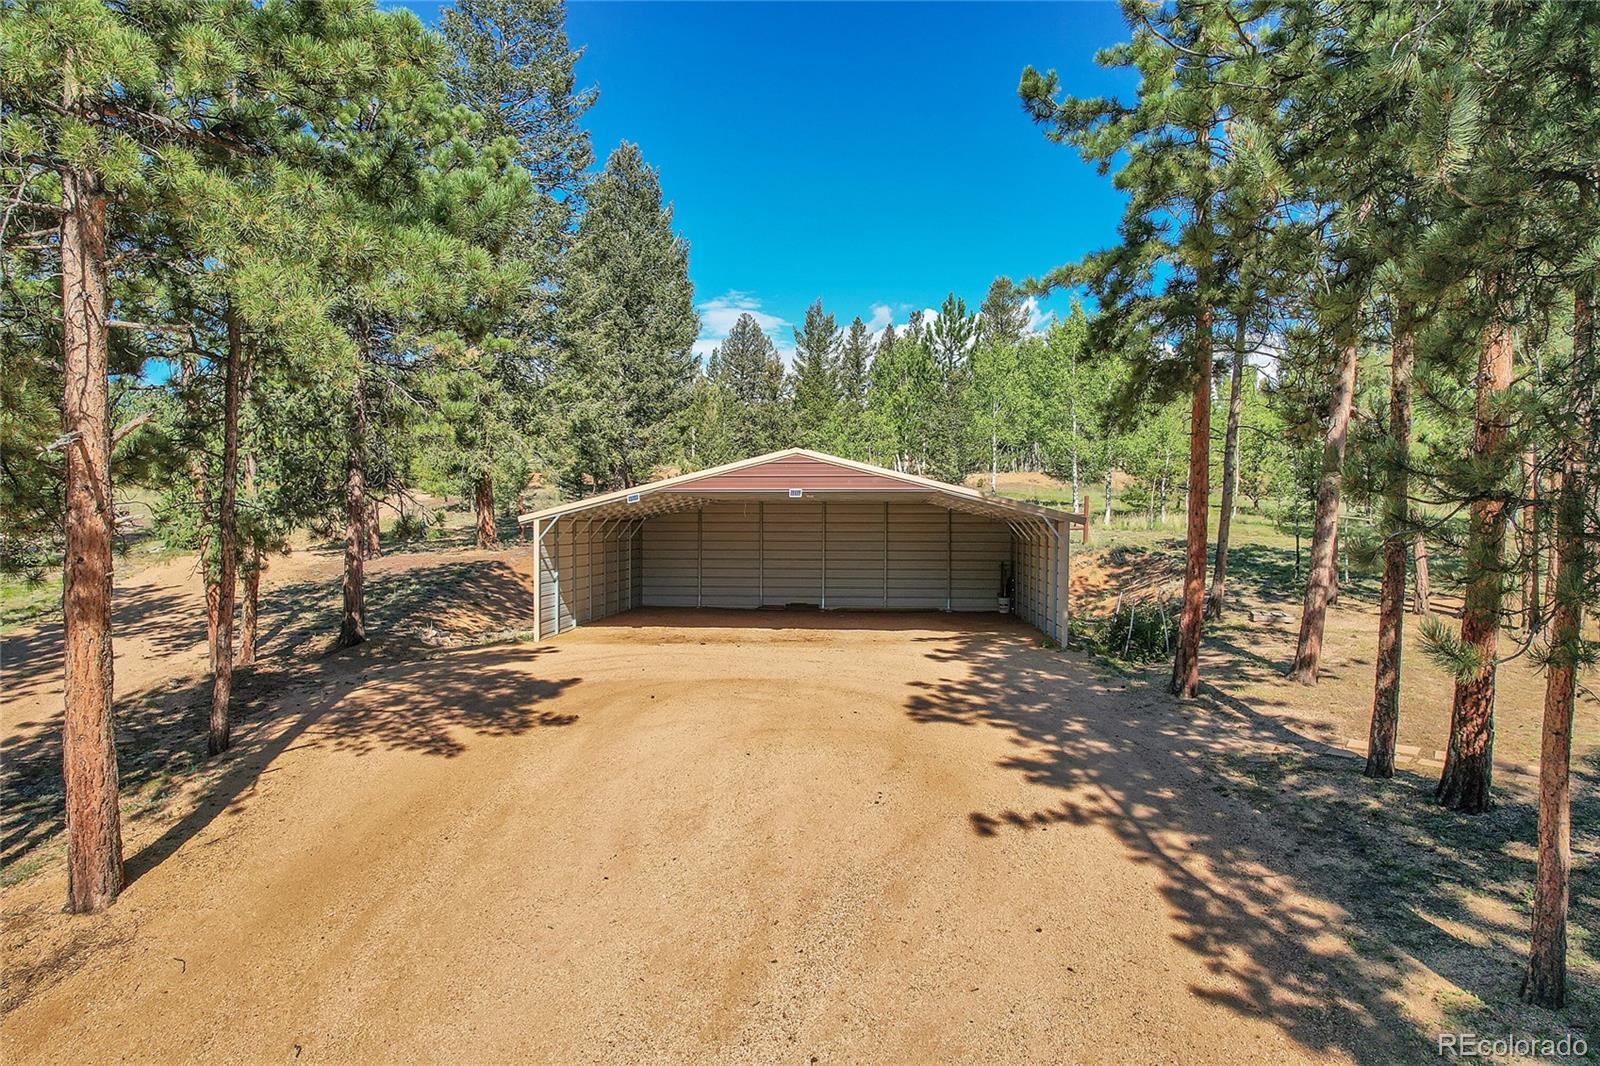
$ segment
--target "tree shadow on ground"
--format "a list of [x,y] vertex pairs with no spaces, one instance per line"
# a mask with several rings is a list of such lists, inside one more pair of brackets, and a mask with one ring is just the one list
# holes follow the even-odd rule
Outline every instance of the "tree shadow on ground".
[[[367,645],[311,662],[277,662],[237,672],[233,707],[234,747],[211,761],[205,755],[208,718],[209,678],[189,679],[161,692],[158,703],[119,710],[118,741],[124,814],[133,817],[163,804],[189,779],[212,773],[193,809],[155,842],[129,858],[129,881],[167,857],[239,797],[278,755],[295,745],[327,747],[359,753],[395,748],[451,758],[466,749],[460,733],[494,736],[515,735],[540,727],[571,724],[571,717],[549,714],[540,706],[579,680],[539,678],[528,670],[529,663],[558,649],[511,645],[421,653],[416,649],[389,650]],[[0,821],[0,857],[9,868],[63,829],[59,733],[52,730],[17,740],[6,749],[5,812]]]
[[[148,640],[154,653],[168,654],[195,646],[206,639],[206,625],[199,597],[181,588],[135,587],[117,590],[114,601],[114,638]],[[59,617],[4,637],[3,649],[6,701],[18,700],[59,679],[63,668],[63,623]]]
[[129,884],[156,866],[246,795],[259,777],[281,753],[302,747],[325,747],[361,755],[378,750],[403,750],[450,758],[467,750],[462,734],[497,737],[520,735],[533,729],[574,724],[575,716],[554,714],[541,707],[580,680],[538,678],[527,668],[534,660],[557,653],[557,649],[512,645],[445,651],[419,657],[386,657],[381,650],[366,645],[327,659],[309,675],[302,669],[284,688],[265,697],[260,706],[272,713],[245,730],[222,762],[219,775],[191,811],[131,857],[127,863]]
[[[923,638],[930,658],[950,666],[945,680],[920,684],[905,706],[914,721],[1004,729],[1016,750],[1000,763],[1029,781],[1063,791],[1063,802],[1038,810],[965,810],[957,815],[980,837],[1029,832],[1062,820],[1105,827],[1140,862],[1154,866],[1181,944],[1204,960],[1216,980],[1191,992],[1245,1016],[1266,1019],[1315,1054],[1342,1052],[1368,1064],[1431,1058],[1436,1034],[1399,1005],[1414,989],[1422,964],[1463,990],[1458,1002],[1437,1003],[1444,1021],[1468,1022],[1480,1031],[1555,1033],[1582,1028],[1600,1007],[1600,968],[1583,947],[1600,914],[1600,881],[1592,862],[1575,863],[1572,887],[1573,977],[1568,1009],[1555,1014],[1521,1006],[1516,996],[1526,947],[1535,810],[1524,800],[1502,795],[1499,809],[1478,819],[1454,815],[1432,806],[1429,782],[1407,774],[1389,783],[1365,780],[1358,761],[1207,685],[1202,698],[1182,704],[1143,681],[1100,678],[1092,661],[1070,654],[1025,653],[1011,641],[966,633]],[[1575,854],[1591,856],[1600,844],[1600,790],[1594,765],[1576,784]]]
[[[306,708],[302,731],[324,720],[327,700],[364,685],[395,689],[395,699],[381,707],[363,706],[358,723],[347,728],[331,728],[347,718],[332,717],[314,731],[318,742],[346,748],[401,747],[449,756],[461,750],[450,734],[454,728],[514,732],[549,722],[530,718],[530,708],[572,682],[540,682],[513,668],[548,650],[515,645],[488,651],[457,679],[437,656],[441,646],[466,643],[531,613],[531,595],[521,574],[503,560],[454,561],[375,575],[368,585],[369,644],[343,653],[323,655],[338,625],[338,581],[313,580],[272,588],[263,597],[259,664],[235,670],[232,709],[240,745],[224,761],[231,767],[248,754],[244,740],[258,721],[282,721],[286,705]],[[135,818],[164,805],[185,782],[220,765],[205,757],[211,681],[207,674],[171,678],[118,699],[115,715],[123,814]],[[8,884],[37,870],[42,850],[64,829],[64,795],[61,775],[60,708],[36,721],[16,723],[0,750],[0,877]],[[204,644],[206,626],[201,602],[183,591],[135,588],[117,593],[115,639],[143,638],[157,654]],[[62,632],[58,622],[6,644],[6,696],[12,701],[60,677]]]
[[[529,578],[504,560],[476,558],[442,562],[385,572],[375,569],[366,585],[366,605],[369,635],[374,639],[393,637],[418,638],[433,644],[455,643],[499,629],[532,628],[532,590]],[[341,611],[341,591],[337,580],[313,579],[276,586],[263,598],[260,643],[265,653],[303,653],[331,640]]]

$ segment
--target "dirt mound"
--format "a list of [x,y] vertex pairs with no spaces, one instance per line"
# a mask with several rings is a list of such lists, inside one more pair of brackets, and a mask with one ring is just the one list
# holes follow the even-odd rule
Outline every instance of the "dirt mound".
[[1080,617],[1096,617],[1110,614],[1118,603],[1142,605],[1173,599],[1180,595],[1183,569],[1183,558],[1175,553],[1138,547],[1117,546],[1073,552],[1071,593],[1073,613]]

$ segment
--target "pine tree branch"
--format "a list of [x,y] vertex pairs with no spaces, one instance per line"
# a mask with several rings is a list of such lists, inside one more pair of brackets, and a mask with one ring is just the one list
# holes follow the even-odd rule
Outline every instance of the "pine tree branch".
[[139,332],[164,333],[181,336],[189,336],[193,331],[185,327],[133,321],[116,318],[107,318],[107,327]]
[[28,181],[32,178],[39,168],[35,166],[31,172],[25,173],[19,178],[15,192],[10,199],[0,220],[0,245],[3,245],[5,235],[14,214],[19,208],[50,213],[57,217],[64,217],[65,211],[62,205],[24,199]]
[[155,413],[147,411],[130,420],[114,430],[111,440],[111,444],[113,448],[128,435],[144,425],[152,421]]
[[63,117],[89,121],[106,128],[124,132],[139,128],[156,131],[196,145],[256,156],[266,156],[264,147],[241,138],[209,131],[164,115],[105,102],[74,109],[70,109],[41,98],[34,98],[33,103],[42,109]]

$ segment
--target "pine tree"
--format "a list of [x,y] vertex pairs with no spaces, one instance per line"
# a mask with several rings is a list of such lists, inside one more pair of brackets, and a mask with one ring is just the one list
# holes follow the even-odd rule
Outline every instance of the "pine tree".
[[808,308],[802,326],[794,330],[796,347],[793,380],[795,442],[803,447],[818,448],[825,446],[827,430],[835,415],[840,398],[837,361],[841,343],[841,333],[833,315],[825,313],[820,298]]
[[871,358],[870,341],[867,328],[858,315],[852,321],[844,337],[838,358],[838,389],[840,400],[849,418],[855,417],[865,410]]
[[692,346],[698,330],[685,241],[672,231],[672,207],[663,203],[659,178],[635,145],[625,143],[614,151],[588,193],[588,208],[580,222],[563,270],[556,392],[574,452],[565,480],[573,491],[603,490],[647,481],[657,466],[680,458],[684,450],[684,416],[698,371]]
[[1316,492],[1308,576],[1295,657],[1288,676],[1304,684],[1315,684],[1319,677],[1326,612],[1334,594],[1336,560],[1335,555],[1347,444],[1361,348],[1351,325],[1339,342],[1335,377],[1326,420],[1327,428],[1322,450],[1321,469]]
[[1028,325],[1028,310],[1024,303],[1022,290],[1009,277],[1001,276],[993,281],[978,312],[976,343],[978,347],[991,346],[1014,345],[1020,341]]
[[1316,490],[1310,558],[1295,655],[1288,676],[1306,685],[1319,680],[1327,610],[1337,594],[1336,554],[1352,408],[1357,391],[1368,294],[1377,263],[1370,250],[1375,204],[1372,189],[1392,177],[1392,160],[1377,146],[1370,130],[1383,130],[1394,109],[1366,64],[1340,62],[1339,47],[1321,33],[1337,33],[1337,28],[1318,24],[1307,48],[1306,83],[1296,87],[1283,124],[1292,134],[1284,152],[1295,173],[1300,197],[1328,207],[1304,229],[1311,245],[1305,273],[1317,280],[1302,298],[1315,332],[1304,353],[1336,367],[1327,394],[1321,464]]
[[1256,5],[1217,2],[1151,8],[1134,2],[1123,5],[1133,38],[1096,56],[1102,66],[1135,68],[1140,76],[1137,100],[1059,98],[1059,77],[1026,68],[1019,89],[1024,107],[1053,140],[1070,143],[1104,171],[1119,162],[1115,185],[1131,194],[1115,246],[1045,276],[1040,289],[1085,283],[1097,294],[1102,312],[1095,321],[1095,348],[1126,354],[1134,363],[1125,411],[1135,410],[1135,399],[1163,401],[1181,393],[1191,398],[1187,539],[1183,601],[1171,688],[1178,696],[1193,696],[1199,681],[1198,658],[1205,586],[1214,315],[1225,277],[1218,261],[1216,159],[1227,153],[1223,122],[1233,95],[1249,95],[1259,74],[1251,42],[1262,33],[1265,13]]
[[1280,151],[1284,136],[1282,114],[1269,90],[1233,96],[1224,128],[1226,152],[1219,168],[1218,226],[1222,234],[1219,268],[1232,327],[1231,358],[1228,367],[1219,510],[1212,579],[1205,601],[1205,619],[1220,620],[1226,608],[1229,550],[1240,485],[1241,422],[1246,395],[1246,358],[1258,346],[1251,340],[1251,330],[1261,330],[1275,306],[1293,292],[1293,279],[1300,275],[1298,255],[1303,254],[1295,227],[1275,224],[1284,200],[1294,192],[1291,176],[1283,168]]
[[[543,370],[554,344],[558,260],[568,241],[592,157],[588,133],[578,124],[598,97],[595,88],[575,89],[575,65],[582,52],[568,46],[561,0],[465,0],[445,13],[441,28],[453,61],[444,67],[449,96],[475,117],[469,140],[487,165],[456,173],[448,196],[438,197],[442,216],[456,219],[450,230],[490,250],[502,280],[495,287],[512,298],[473,307],[472,319],[453,331],[460,343],[441,349],[455,354],[441,369],[445,379],[435,387],[452,394],[440,400],[431,440],[446,450],[431,457],[454,491],[474,499],[480,548],[495,541],[495,499],[521,491],[548,426],[547,398],[542,394]],[[507,283],[520,272],[520,291],[509,292]],[[477,381],[473,386],[447,379],[464,374]],[[525,175],[532,194],[518,186]]]
[[1540,496],[1555,542],[1555,564],[1547,572],[1547,598],[1551,606],[1548,641],[1539,658],[1546,674],[1541,741],[1537,851],[1529,957],[1520,992],[1525,1001],[1556,1010],[1566,1004],[1568,912],[1571,864],[1571,745],[1579,673],[1600,661],[1600,649],[1584,637],[1584,614],[1600,603],[1594,514],[1600,510],[1596,441],[1600,441],[1600,348],[1595,315],[1596,287],[1592,235],[1600,229],[1600,172],[1591,153],[1586,167],[1580,157],[1586,129],[1592,133],[1600,119],[1600,82],[1592,43],[1600,29],[1600,13],[1578,5],[1534,7],[1505,13],[1509,39],[1521,49],[1519,71],[1534,113],[1548,124],[1539,143],[1551,155],[1529,161],[1544,194],[1529,201],[1550,212],[1543,258],[1559,270],[1556,321],[1570,321],[1570,353],[1547,368],[1544,392],[1548,405],[1537,422],[1548,431],[1549,451],[1535,466],[1553,470],[1551,491]]
[[1391,319],[1391,383],[1389,401],[1389,446],[1391,452],[1384,503],[1382,562],[1375,686],[1365,776],[1380,778],[1392,778],[1399,720],[1408,543],[1410,539],[1410,496],[1409,473],[1412,424],[1411,387],[1414,365],[1413,315],[1409,301],[1403,296],[1395,301]]
[[1205,601],[1204,616],[1207,620],[1220,620],[1226,610],[1226,582],[1232,520],[1236,509],[1240,477],[1239,469],[1240,433],[1244,394],[1244,379],[1247,342],[1247,320],[1243,312],[1236,310],[1234,316],[1232,354],[1229,373],[1228,405],[1225,418],[1224,445],[1218,527],[1212,579]]
[[[1503,562],[1507,507],[1489,488],[1470,503],[1469,538],[1464,559],[1467,577],[1459,640],[1454,649],[1457,673],[1444,771],[1436,793],[1442,806],[1478,814],[1490,807],[1494,725],[1493,719],[1498,635],[1503,592]],[[1494,307],[1480,352],[1477,377],[1475,427],[1469,463],[1481,470],[1485,486],[1503,482],[1509,473],[1507,395],[1511,388],[1515,360],[1512,332],[1502,305]],[[1492,288],[1484,296],[1496,306],[1502,297]]]
[[740,315],[726,338],[713,353],[714,367],[711,377],[726,395],[725,432],[734,457],[745,457],[778,449],[788,435],[788,416],[784,365],[773,343],[762,330],[754,317],[747,313]]
[[483,253],[468,259],[466,274],[452,282],[472,297],[461,301],[460,314],[444,313],[424,349],[422,388],[430,399],[425,417],[426,459],[438,486],[474,500],[477,545],[484,549],[496,542],[496,499],[505,499],[526,487],[542,424],[540,367],[549,342],[538,322],[543,309],[529,313],[530,294],[546,292],[554,253],[529,237],[544,206],[526,171],[516,164],[518,146],[504,138],[479,148],[465,139],[450,152],[447,166],[436,169],[427,190],[433,220],[447,235]]
[[[1584,610],[1596,602],[1594,512],[1596,496],[1594,444],[1600,437],[1600,351],[1595,322],[1595,286],[1591,272],[1576,279],[1572,302],[1572,347],[1568,374],[1569,390],[1556,406],[1558,472],[1553,486],[1555,501],[1554,527],[1558,561],[1550,577],[1552,612],[1549,643],[1541,658],[1547,676],[1542,721],[1537,850],[1530,955],[1520,992],[1526,1001],[1555,1009],[1566,1004],[1567,932],[1571,865],[1571,795],[1570,772],[1572,733],[1579,672],[1600,660],[1595,644],[1584,637]],[[1580,214],[1592,214],[1600,196],[1600,173],[1594,173],[1582,190]]]
[[465,106],[481,123],[477,134],[482,145],[507,137],[517,146],[516,162],[529,173],[540,195],[565,203],[581,195],[585,172],[594,161],[588,132],[579,124],[598,98],[597,88],[576,88],[575,68],[583,49],[571,49],[565,30],[564,0],[459,0],[443,14],[441,29],[454,61],[445,70],[452,100]]
[[955,483],[961,481],[974,467],[963,424],[972,378],[972,353],[977,334],[976,318],[968,313],[965,301],[951,293],[944,300],[927,333],[927,345],[937,376],[940,399],[929,412],[928,445],[925,452],[930,471],[935,477]]
[[[420,28],[411,16],[387,16],[357,7],[330,19],[310,7],[266,8],[217,2],[131,9],[83,1],[61,5],[28,4],[7,10],[0,91],[6,100],[5,175],[27,217],[59,220],[64,376],[64,430],[74,443],[65,456],[66,769],[69,841],[69,910],[98,910],[113,901],[121,885],[116,759],[112,740],[111,549],[113,527],[108,373],[111,329],[124,327],[110,312],[123,282],[111,265],[159,263],[163,247],[140,247],[139,237],[162,230],[190,237],[215,205],[235,205],[230,184],[236,177],[273,166],[276,151],[304,149],[315,116],[358,97],[380,75],[379,56],[393,68],[427,58],[414,47]],[[131,331],[149,333],[148,323],[134,323]]]

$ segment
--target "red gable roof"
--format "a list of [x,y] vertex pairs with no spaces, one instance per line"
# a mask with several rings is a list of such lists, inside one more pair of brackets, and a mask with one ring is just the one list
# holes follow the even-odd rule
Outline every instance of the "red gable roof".
[[830,462],[808,454],[783,454],[761,462],[727,470],[713,471],[699,477],[691,475],[675,483],[672,489],[699,492],[782,491],[793,488],[815,491],[888,491],[927,492],[927,488],[901,479]]

